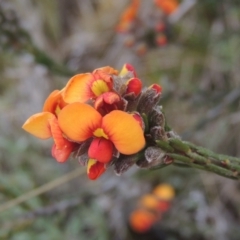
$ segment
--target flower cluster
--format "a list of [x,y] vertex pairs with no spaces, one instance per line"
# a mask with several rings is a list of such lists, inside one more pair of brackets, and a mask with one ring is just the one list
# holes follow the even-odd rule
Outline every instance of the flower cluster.
[[147,88],[143,88],[141,80],[138,78],[134,69],[130,64],[125,64],[120,72],[108,66],[97,69],[90,73],[77,74],[71,78],[63,89],[59,90],[55,90],[49,95],[44,104],[42,112],[33,115],[23,124],[23,129],[37,137],[43,139],[53,138],[52,155],[58,162],[62,163],[68,160],[71,154],[78,159],[80,163],[87,166],[87,173],[89,178],[93,180],[98,178],[108,167],[113,165],[116,174],[120,174],[136,163],[140,167],[150,167],[161,163],[165,156],[160,154],[155,141],[164,137],[164,119],[159,106],[157,106],[160,98],[162,89],[160,85],[154,84]]
[[[124,45],[131,48],[139,55],[145,54],[148,48],[160,47],[164,46],[168,43],[170,35],[169,32],[170,24],[168,23],[167,16],[173,13],[177,9],[179,4],[177,0],[155,0],[151,2],[144,3],[139,0],[132,0],[128,6],[121,15],[120,20],[116,28],[117,32],[124,36]],[[149,11],[147,15],[140,14],[140,4],[152,4],[151,8],[148,7]]]
[[129,217],[129,224],[132,229],[136,232],[139,233],[143,233],[147,231],[158,221],[159,221],[164,213],[169,210],[172,201],[175,195],[175,192],[172,186],[168,184],[159,184],[153,189],[152,193],[143,195],[140,199],[136,207],[131,213]]

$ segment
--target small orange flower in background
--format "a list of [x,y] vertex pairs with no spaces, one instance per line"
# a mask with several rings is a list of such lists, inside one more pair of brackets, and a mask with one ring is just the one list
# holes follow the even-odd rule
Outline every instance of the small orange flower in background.
[[124,11],[121,16],[120,21],[116,28],[117,31],[123,33],[128,32],[132,26],[136,18],[138,12],[140,1],[141,0],[132,0],[130,4]]
[[[155,0],[149,1],[129,0],[129,4],[126,8],[121,15],[119,22],[116,27],[116,31],[122,36],[125,47],[132,49],[138,56],[143,56],[147,53],[149,49],[154,48],[164,47],[169,43],[171,35],[171,25],[168,19],[169,15],[174,13],[178,9],[179,5],[179,0]],[[144,9],[144,8],[148,9],[147,14],[141,14],[141,8]]]
[[155,4],[165,13],[168,15],[172,13],[177,9],[179,4],[177,0],[154,0]]
[[154,109],[160,98],[161,94],[161,86],[156,84],[144,89],[141,80],[136,77],[135,69],[129,64],[125,64],[119,74],[117,70],[108,66],[96,69],[91,73],[84,73],[73,76],[66,84],[62,90],[54,90],[45,101],[42,112],[33,115],[27,119],[23,126],[24,130],[41,139],[53,138],[52,155],[58,162],[66,162],[73,154],[82,164],[87,166],[87,172],[89,179],[95,180],[99,177],[112,165],[116,173],[120,174],[127,170],[132,164],[132,161],[126,162],[126,158],[131,158],[141,152],[144,154],[145,150],[150,145],[146,143],[146,135],[149,137],[152,133],[146,132],[145,123],[142,115],[147,116],[151,114],[151,109]]
[[154,224],[156,224],[156,222],[160,221],[163,216],[163,212],[164,214],[170,207],[175,194],[174,190],[172,186],[168,184],[160,184],[149,194],[143,195],[140,199],[137,206],[136,207],[131,213],[129,217],[129,224],[132,229],[133,230],[138,233],[143,233],[149,231]]

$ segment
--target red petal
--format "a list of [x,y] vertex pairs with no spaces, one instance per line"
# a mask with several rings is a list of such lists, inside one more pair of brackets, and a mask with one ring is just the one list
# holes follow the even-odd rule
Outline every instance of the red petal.
[[127,94],[130,93],[134,93],[136,97],[139,95],[142,89],[142,83],[140,79],[136,78],[132,78],[128,80],[126,84],[127,86],[126,92]]
[[162,87],[160,85],[156,84],[151,84],[153,85],[149,86],[149,89],[153,89],[156,90],[157,93],[161,93],[162,91]]
[[59,149],[60,148],[57,148],[56,144],[53,144],[52,149],[52,156],[60,163],[64,163],[69,157],[74,149],[75,145],[76,144],[67,141],[64,147]]
[[158,219],[153,213],[147,210],[143,209],[138,209],[134,211],[133,211],[130,216],[129,221],[130,225],[134,231],[141,233],[148,231],[151,227]]
[[94,138],[88,150],[88,154],[91,159],[94,159],[102,163],[107,163],[110,161],[111,161],[113,153],[113,146],[112,142],[104,138]]
[[94,180],[95,180],[99,177],[106,171],[105,164],[97,161],[93,159],[89,159],[88,161],[87,172],[89,179]]

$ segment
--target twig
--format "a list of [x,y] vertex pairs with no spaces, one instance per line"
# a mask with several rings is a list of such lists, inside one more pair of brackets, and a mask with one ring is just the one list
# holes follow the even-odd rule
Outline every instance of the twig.
[[168,19],[171,24],[177,23],[191,8],[195,5],[197,1],[195,0],[186,0],[181,3],[176,11],[170,15]]
[[71,172],[52,181],[45,184],[26,193],[14,199],[0,205],[0,213],[18,205],[32,198],[51,190],[59,186],[76,178],[85,173],[85,168],[77,168]]

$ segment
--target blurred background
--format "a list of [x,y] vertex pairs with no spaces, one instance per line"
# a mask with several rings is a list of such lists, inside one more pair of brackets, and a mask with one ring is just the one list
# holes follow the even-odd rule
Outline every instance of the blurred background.
[[[163,107],[169,124],[183,139],[208,148],[219,153],[240,157],[240,113],[239,109],[240,91],[240,0],[187,0],[179,1],[179,6],[171,14],[155,6],[157,1],[141,0],[138,12],[127,30],[120,31],[119,26],[124,13],[130,4],[130,0],[115,1],[105,0],[48,0],[0,0],[0,183],[0,209],[3,204],[17,197],[27,197],[24,202],[0,212],[0,239],[25,240],[59,239],[120,240],[142,239],[191,240],[240,240],[240,183],[210,173],[170,166],[161,170],[150,171],[133,168],[121,176],[116,176],[111,169],[97,181],[88,180],[84,170],[70,181],[62,181],[63,176],[79,168],[78,162],[73,159],[64,164],[58,164],[51,156],[51,141],[42,141],[31,136],[22,130],[21,126],[30,115],[41,111],[45,99],[53,89],[61,89],[71,76],[77,73],[92,71],[96,68],[108,65],[120,70],[124,63],[130,63],[135,67],[139,78],[147,85],[157,83],[163,86],[163,96],[160,103]],[[148,193],[159,183],[169,183],[175,190],[176,194],[168,211],[143,235],[129,228],[128,219],[130,214],[136,207],[139,197]],[[54,180],[57,182],[56,186],[33,197],[25,195],[30,191]]]

